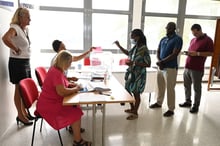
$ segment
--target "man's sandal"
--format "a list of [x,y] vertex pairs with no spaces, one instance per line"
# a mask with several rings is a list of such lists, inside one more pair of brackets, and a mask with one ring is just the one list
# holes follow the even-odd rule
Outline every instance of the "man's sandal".
[[79,142],[75,141],[73,142],[73,146],[91,146],[93,144],[91,142],[83,140],[82,138]]
[[132,114],[130,115],[125,119],[129,120],[133,120],[138,118],[138,115],[136,114]]

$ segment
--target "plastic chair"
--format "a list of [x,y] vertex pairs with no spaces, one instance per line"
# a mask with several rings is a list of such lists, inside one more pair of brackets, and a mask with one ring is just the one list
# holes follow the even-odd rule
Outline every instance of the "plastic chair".
[[42,89],[43,83],[44,82],[47,72],[47,71],[45,67],[37,67],[36,69],[35,67],[35,72],[38,82],[39,85]]
[[[29,110],[32,106],[38,99],[39,97],[39,93],[37,87],[37,86],[34,81],[33,79],[29,78],[24,78],[26,79],[22,79],[19,83],[19,88],[20,92],[24,105],[27,110],[28,114],[30,114],[30,112]],[[33,131],[32,136],[31,146],[33,146],[35,133],[36,123],[38,120],[39,119],[43,119],[37,111],[35,111],[34,114],[35,115]],[[63,144],[61,136],[59,130],[57,130],[61,145],[62,146],[63,146]],[[41,133],[42,126],[41,124],[41,128],[40,131]]]

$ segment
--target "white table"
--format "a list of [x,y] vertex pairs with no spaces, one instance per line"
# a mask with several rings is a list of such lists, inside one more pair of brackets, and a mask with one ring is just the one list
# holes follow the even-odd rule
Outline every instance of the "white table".
[[63,101],[63,105],[67,105],[84,104],[92,104],[93,113],[92,130],[92,139],[93,145],[95,145],[95,141],[96,125],[96,114],[95,116],[96,106],[97,104],[101,104],[102,106],[103,113],[102,116],[102,146],[106,145],[105,144],[104,140],[105,128],[105,108],[106,104],[115,103],[124,103],[128,102],[130,103],[135,101],[135,100],[124,88],[116,79],[114,76],[110,76],[112,77],[105,83],[103,83],[105,86],[111,89],[111,96],[96,94],[93,92],[79,93],[65,97]]

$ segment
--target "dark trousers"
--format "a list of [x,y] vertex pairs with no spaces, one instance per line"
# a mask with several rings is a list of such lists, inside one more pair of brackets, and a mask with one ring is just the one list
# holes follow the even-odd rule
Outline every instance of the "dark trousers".
[[198,71],[189,69],[185,69],[184,72],[183,76],[184,78],[184,84],[185,94],[186,102],[192,103],[191,98],[191,86],[193,83],[194,95],[194,106],[199,107],[201,98],[201,91],[202,87],[201,82],[202,84],[202,78],[204,74],[204,71]]

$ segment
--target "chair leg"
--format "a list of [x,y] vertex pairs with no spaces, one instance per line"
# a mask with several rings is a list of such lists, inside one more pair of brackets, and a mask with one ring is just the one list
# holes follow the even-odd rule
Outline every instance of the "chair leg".
[[57,130],[58,134],[60,140],[61,146],[63,146],[62,138],[61,137],[60,132],[61,131]]
[[35,131],[37,119],[34,120],[34,125],[33,129],[32,138],[31,146],[33,146],[34,141]]
[[42,117],[41,119],[41,123],[40,128],[40,133],[42,131],[43,119]]

